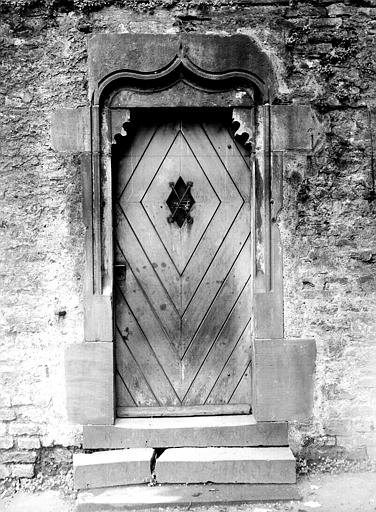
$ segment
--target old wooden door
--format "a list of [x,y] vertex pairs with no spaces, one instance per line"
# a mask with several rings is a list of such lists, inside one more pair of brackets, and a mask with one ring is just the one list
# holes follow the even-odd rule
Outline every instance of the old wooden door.
[[115,181],[115,289],[116,383],[118,416],[151,414],[202,414],[250,411],[251,398],[250,362],[251,328],[251,256],[250,173],[248,152],[235,140],[225,117],[183,113],[168,114],[164,111],[153,114],[143,112],[132,122],[132,130],[114,157]]

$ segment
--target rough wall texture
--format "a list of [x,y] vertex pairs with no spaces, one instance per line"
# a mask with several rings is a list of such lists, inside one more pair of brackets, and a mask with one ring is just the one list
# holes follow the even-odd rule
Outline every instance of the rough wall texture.
[[76,1],[59,8],[57,3],[6,1],[0,3],[2,13],[0,25],[2,83],[0,87],[1,137],[0,176],[1,339],[0,346],[0,476],[31,476],[43,450],[55,446],[80,446],[80,430],[66,423],[62,356],[64,345],[82,341],[82,312],[83,230],[78,162],[74,158],[54,153],[50,143],[50,119],[54,108],[87,105],[86,38],[95,32],[135,32],[172,33],[180,30],[221,33],[243,32],[254,38],[269,55],[278,74],[280,101],[313,105],[323,124],[325,137],[310,157],[286,152],[284,159],[284,209],[279,220],[284,246],[285,318],[286,336],[315,336],[318,350],[314,420],[302,425],[292,425],[291,438],[297,452],[310,457],[325,455],[376,458],[376,314],[375,285],[376,247],[375,236],[376,64],[376,2],[334,2],[240,1],[188,2],[160,1],[111,3]]

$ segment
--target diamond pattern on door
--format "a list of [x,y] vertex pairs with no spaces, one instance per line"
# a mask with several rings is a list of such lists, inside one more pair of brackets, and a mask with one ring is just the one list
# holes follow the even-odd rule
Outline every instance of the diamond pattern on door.
[[[116,171],[115,228],[115,289],[116,377],[117,403],[119,407],[152,407],[215,404],[250,403],[251,291],[250,181],[249,156],[237,143],[225,125],[217,121],[200,123],[191,116],[181,114],[179,118],[171,118],[159,123],[145,121],[135,128],[133,137],[113,163]],[[171,221],[172,207],[182,208],[179,223]],[[180,191],[175,202],[170,194],[177,183]],[[188,223],[185,210],[192,219]],[[188,189],[190,195],[185,198],[184,194]]]

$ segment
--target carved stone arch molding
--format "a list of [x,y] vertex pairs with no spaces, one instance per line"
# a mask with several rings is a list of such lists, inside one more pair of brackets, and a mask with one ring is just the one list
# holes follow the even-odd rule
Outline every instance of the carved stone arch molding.
[[111,168],[111,153],[114,145],[124,137],[132,126],[132,108],[231,108],[235,135],[251,146],[253,159],[251,183],[252,199],[254,310],[252,367],[253,412],[257,420],[272,421],[305,418],[311,414],[315,348],[313,340],[285,340],[283,328],[283,286],[282,251],[277,221],[278,214],[282,206],[282,179],[284,154],[291,150],[306,155],[312,151],[318,137],[317,123],[308,106],[272,105],[276,98],[276,79],[269,59],[249,37],[244,35],[225,36],[193,34],[173,35],[127,34],[101,34],[90,38],[88,48],[88,79],[90,106],[84,108],[61,110],[55,114],[52,125],[52,145],[56,150],[80,154],[83,180],[83,207],[86,230],[86,258],[84,300],[85,342],[68,347],[66,354],[67,409],[70,420],[82,424],[112,424],[114,420],[113,319],[112,175]]

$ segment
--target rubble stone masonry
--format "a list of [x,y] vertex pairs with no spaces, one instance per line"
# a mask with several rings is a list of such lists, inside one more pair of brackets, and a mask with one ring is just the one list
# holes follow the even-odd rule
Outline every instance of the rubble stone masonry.
[[291,443],[297,455],[314,459],[324,456],[376,459],[376,222],[375,172],[376,153],[376,0],[340,2],[326,1],[302,2],[247,0],[180,1],[170,0],[72,0],[56,3],[45,0],[0,0],[1,75],[0,92],[0,290],[0,477],[32,477],[42,458],[56,448],[80,446],[80,428],[66,421],[63,358],[64,347],[83,340],[82,288],[84,235],[81,206],[81,183],[78,158],[55,153],[51,147],[50,124],[54,109],[87,105],[87,38],[94,33],[115,32],[173,33],[183,31],[226,34],[243,33],[251,36],[270,57],[278,77],[278,102],[312,105],[322,124],[322,137],[310,156],[286,151],[284,158],[284,208],[278,220],[284,246],[285,337],[315,337],[318,348],[314,416],[307,424],[291,424]]

